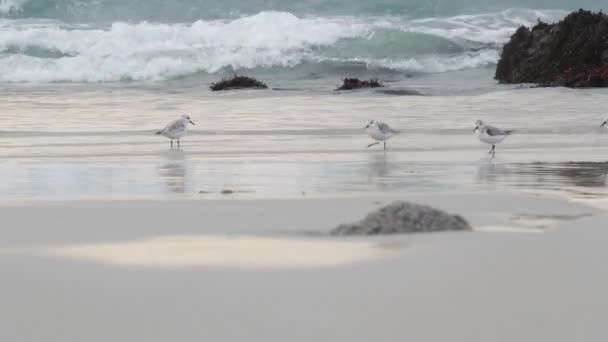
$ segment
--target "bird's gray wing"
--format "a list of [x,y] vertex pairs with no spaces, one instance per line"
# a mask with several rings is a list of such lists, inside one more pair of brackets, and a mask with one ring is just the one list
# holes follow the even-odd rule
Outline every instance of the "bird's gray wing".
[[492,126],[485,126],[486,132],[488,135],[493,136],[498,136],[505,135],[509,134],[505,131],[496,127]]
[[186,126],[185,123],[180,120],[175,120],[166,126],[156,134],[165,134],[172,131],[184,130]]
[[377,122],[378,126],[381,132],[385,134],[390,133],[398,133],[398,131],[391,128],[385,123],[381,122]]
[[162,129],[155,133],[158,134],[163,134],[167,133],[170,125],[168,125],[166,126]]
[[185,129],[186,128],[186,124],[181,120],[177,120],[170,124],[168,128],[170,131],[181,130]]

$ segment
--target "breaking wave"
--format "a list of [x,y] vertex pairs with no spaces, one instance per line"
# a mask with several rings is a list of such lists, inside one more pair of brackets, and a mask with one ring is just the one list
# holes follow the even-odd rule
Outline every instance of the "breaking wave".
[[[438,18],[409,19],[393,16],[369,17],[345,16],[323,17],[299,16],[286,12],[263,12],[234,19],[200,20],[186,24],[182,23],[122,22],[104,25],[70,24],[61,21],[39,20],[0,20],[0,81],[41,83],[56,82],[92,82],[159,81],[200,73],[215,73],[226,68],[240,69],[277,68],[288,70],[302,64],[328,63],[339,68],[341,64],[357,64],[369,69],[380,68],[402,72],[425,73],[438,73],[479,67],[496,63],[501,46],[519,25],[531,25],[539,18],[548,21],[558,20],[566,12],[511,9],[499,12]],[[0,11],[18,11],[26,0],[0,0]]]

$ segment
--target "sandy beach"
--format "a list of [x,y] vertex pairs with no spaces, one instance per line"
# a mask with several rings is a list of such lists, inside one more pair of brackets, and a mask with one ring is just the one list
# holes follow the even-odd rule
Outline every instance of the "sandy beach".
[[[93,92],[73,93],[70,102],[55,93],[11,94],[2,123],[15,126],[1,135],[0,234],[0,340],[16,342],[61,341],[388,341],[605,341],[607,273],[602,269],[608,220],[607,171],[604,148],[607,136],[594,120],[606,102],[604,90],[576,92],[562,89],[507,91],[482,95],[440,97],[395,97],[370,94],[313,97],[272,93],[262,98],[228,98],[195,98],[193,94],[168,94],[155,100],[156,91],[140,90],[118,95]],[[339,224],[358,221],[368,213],[398,199],[429,205],[467,218],[474,232],[374,237],[332,237],[327,233]],[[198,124],[179,150],[169,148],[168,141],[151,134],[172,105],[192,113]],[[490,157],[471,131],[478,116],[518,129],[517,134],[500,146],[495,159]],[[388,151],[364,148],[368,140],[357,125],[365,121],[370,109],[403,131],[390,142]],[[538,103],[549,97],[554,103],[540,112]],[[99,111],[102,101],[113,101],[101,117]],[[60,115],[49,102],[64,105]],[[124,112],[142,113],[125,121]],[[582,94],[588,97],[586,102],[574,102]],[[85,103],[97,103],[87,112]]]
[[365,213],[395,198],[388,197],[274,200],[66,201],[13,202],[0,208],[4,222],[14,222],[0,230],[0,263],[2,270],[0,339],[8,341],[167,341],[231,341],[248,339],[270,341],[350,340],[419,341],[602,341],[605,337],[606,300],[603,293],[608,283],[608,276],[601,266],[605,253],[607,215],[603,211],[564,199],[509,193],[480,196],[476,194],[450,193],[442,194],[416,194],[400,197],[466,215],[476,232],[360,238],[333,238],[326,234],[335,224],[359,220]]
[[[608,273],[602,263],[608,256],[608,129],[606,88],[539,88],[531,84],[504,84],[512,80],[550,85],[607,86],[605,16],[579,11],[562,26],[550,26],[581,7],[606,13],[606,0],[298,0],[0,0],[0,342],[608,342]],[[353,224],[398,200],[399,219],[383,217],[360,230]],[[257,89],[215,91],[215,84],[251,78]],[[510,55],[537,53],[528,59],[548,66],[519,69]],[[382,85],[376,88],[337,90],[342,85]],[[410,234],[352,236],[352,232],[392,233],[398,231]],[[521,42],[503,49],[516,31]],[[530,78],[533,73],[558,79]],[[344,236],[330,233],[339,225]],[[540,28],[528,34],[521,26]],[[491,155],[490,146],[503,138]]]

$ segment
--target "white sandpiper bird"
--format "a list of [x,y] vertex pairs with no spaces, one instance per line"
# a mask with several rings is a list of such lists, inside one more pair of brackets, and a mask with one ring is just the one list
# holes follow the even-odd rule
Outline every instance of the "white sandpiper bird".
[[177,145],[179,149],[180,145],[180,139],[187,134],[188,123],[195,125],[188,115],[182,115],[180,118],[170,123],[161,130],[155,133],[157,135],[163,135],[171,140],[171,148],[173,148],[173,140],[177,140]]
[[500,143],[508,136],[512,134],[515,130],[503,130],[496,127],[487,125],[481,120],[477,120],[476,125],[474,131],[478,137],[480,141],[487,144],[491,144],[492,146],[488,152],[493,155],[495,154],[495,145]]
[[369,147],[376,145],[383,141],[384,144],[384,148],[386,151],[386,140],[387,140],[399,134],[399,131],[390,128],[388,124],[378,121],[374,120],[370,120],[365,127],[365,132],[373,139],[377,141],[366,146]]
[[603,122],[600,126],[601,127],[606,126],[604,125],[608,125],[608,117],[606,117]]

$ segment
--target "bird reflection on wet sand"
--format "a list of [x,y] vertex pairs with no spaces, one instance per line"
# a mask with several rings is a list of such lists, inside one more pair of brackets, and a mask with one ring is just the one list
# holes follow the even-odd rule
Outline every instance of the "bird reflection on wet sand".
[[186,153],[182,150],[170,150],[163,153],[163,157],[168,161],[159,167],[158,170],[159,177],[165,182],[170,193],[185,193],[187,188],[186,181],[187,170],[186,169]]
[[415,189],[419,190],[434,186],[435,183],[430,180],[425,174],[418,173],[416,169],[422,167],[409,162],[405,162],[388,153],[384,152],[382,153],[373,153],[369,155],[365,171],[367,175],[367,183],[377,190],[388,191],[399,191],[407,189]]
[[369,178],[372,179],[376,178],[385,177],[389,175],[391,167],[390,166],[390,160],[386,152],[382,153],[376,153],[370,154],[368,161],[369,169]]

